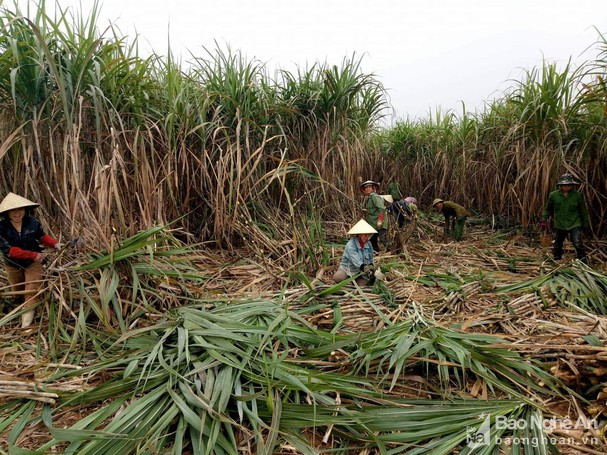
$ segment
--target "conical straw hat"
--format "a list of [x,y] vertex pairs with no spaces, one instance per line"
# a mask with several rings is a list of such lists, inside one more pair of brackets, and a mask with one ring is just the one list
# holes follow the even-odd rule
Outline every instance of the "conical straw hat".
[[0,204],[0,214],[4,213],[10,210],[21,208],[33,207],[37,207],[40,205],[31,201],[14,193],[10,192],[2,201]]
[[374,234],[378,232],[369,224],[364,220],[360,220],[348,231],[348,235],[367,234]]
[[393,203],[394,201],[392,196],[388,194],[389,195],[381,195],[381,196],[385,201],[389,203]]

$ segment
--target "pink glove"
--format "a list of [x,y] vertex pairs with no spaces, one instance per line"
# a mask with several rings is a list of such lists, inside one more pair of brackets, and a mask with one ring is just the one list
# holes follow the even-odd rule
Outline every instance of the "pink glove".
[[548,224],[547,220],[542,220],[540,223],[540,227],[542,230],[546,230],[548,226]]

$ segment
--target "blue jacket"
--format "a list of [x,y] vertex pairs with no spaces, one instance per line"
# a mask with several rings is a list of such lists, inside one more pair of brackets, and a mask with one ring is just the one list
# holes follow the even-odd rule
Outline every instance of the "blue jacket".
[[371,242],[367,241],[362,248],[361,248],[358,236],[355,236],[350,239],[346,245],[341,261],[340,266],[350,277],[360,273],[360,268],[362,264],[369,265],[373,265],[373,248]]

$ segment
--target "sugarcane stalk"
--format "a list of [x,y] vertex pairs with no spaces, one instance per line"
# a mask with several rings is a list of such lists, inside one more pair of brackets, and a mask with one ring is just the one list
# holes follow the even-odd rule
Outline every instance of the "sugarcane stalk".
[[32,400],[39,401],[50,404],[55,404],[55,399],[59,398],[57,394],[45,392],[38,392],[19,388],[15,388],[4,386],[0,388],[0,396],[12,398],[26,398]]

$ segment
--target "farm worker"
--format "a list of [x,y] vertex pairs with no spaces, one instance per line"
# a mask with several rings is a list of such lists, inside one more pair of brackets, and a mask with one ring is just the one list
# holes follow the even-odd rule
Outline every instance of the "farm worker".
[[398,182],[393,181],[388,185],[387,190],[388,188],[388,192],[392,197],[393,201],[398,201],[402,199],[402,196]]
[[344,251],[338,270],[335,273],[333,278],[336,283],[342,282],[350,277],[362,274],[355,281],[360,285],[372,284],[375,279],[375,269],[373,263],[374,251],[370,241],[371,235],[378,233],[371,225],[364,220],[359,220],[348,232],[352,237],[346,245]]
[[[25,307],[33,307],[37,304],[43,269],[42,266],[45,256],[40,245],[50,248],[60,249],[63,245],[44,232],[39,221],[30,212],[39,205],[13,193],[9,193],[0,204],[0,250],[4,258],[5,268],[9,284],[13,292],[20,292],[24,297]],[[34,320],[34,308],[22,314],[22,327],[28,327]]]
[[445,220],[445,237],[452,232],[454,240],[459,241],[462,239],[465,222],[468,215],[467,211],[463,206],[451,201],[445,201],[440,198],[435,198],[432,205],[443,213]]
[[568,237],[573,244],[577,254],[578,259],[585,262],[586,258],[584,246],[581,237],[581,230],[589,232],[589,221],[587,211],[581,194],[577,190],[579,184],[571,174],[563,174],[557,184],[558,189],[550,193],[543,215],[540,225],[542,229],[547,229],[548,218],[552,217],[556,233],[553,248],[554,259],[559,261],[562,257],[564,240]]
[[377,232],[372,236],[370,240],[374,250],[379,253],[379,249],[378,238],[387,250],[391,248],[387,238],[387,230],[388,220],[386,215],[386,211],[384,199],[376,192],[379,187],[379,183],[370,180],[362,183],[359,188],[359,191],[364,194],[366,198],[363,209],[366,213],[366,222],[373,227]]
[[388,209],[394,202],[394,200],[393,197],[389,194],[385,194],[387,195],[380,195],[384,202],[384,207],[386,203],[388,205]]
[[413,211],[417,211],[417,200],[415,197],[409,196],[404,199],[404,200],[412,209]]
[[391,208],[400,228],[401,228],[405,225],[407,221],[412,219],[416,217],[418,211],[416,198],[410,196],[402,200],[400,200],[394,203]]

